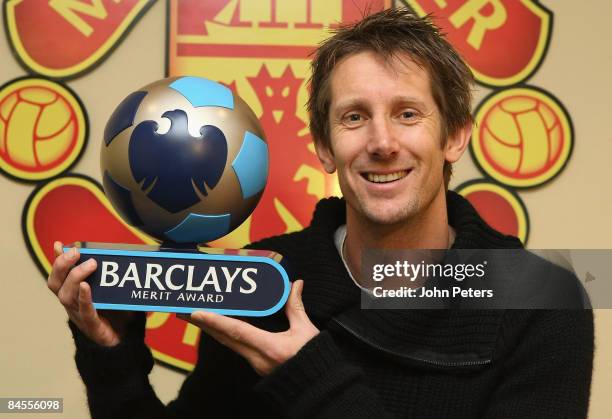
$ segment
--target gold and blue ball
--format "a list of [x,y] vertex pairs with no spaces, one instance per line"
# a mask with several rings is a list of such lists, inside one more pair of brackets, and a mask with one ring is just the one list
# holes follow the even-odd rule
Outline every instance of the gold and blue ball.
[[163,79],[148,85],[126,97],[116,109],[106,125],[101,152],[101,168],[105,193],[116,210],[127,223],[164,242],[187,243],[204,243],[224,236],[240,225],[252,213],[263,193],[267,180],[269,165],[268,145],[257,117],[245,102],[225,86],[207,79],[189,76]]

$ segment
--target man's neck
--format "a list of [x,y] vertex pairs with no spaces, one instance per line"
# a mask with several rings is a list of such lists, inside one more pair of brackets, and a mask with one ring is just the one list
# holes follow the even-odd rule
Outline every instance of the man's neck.
[[454,240],[454,232],[448,224],[448,219],[445,194],[433,201],[428,209],[417,216],[406,219],[399,223],[393,224],[378,224],[366,219],[355,212],[351,207],[347,205],[347,226],[344,253],[348,265],[351,271],[357,279],[360,275],[361,260],[364,249],[448,249]]

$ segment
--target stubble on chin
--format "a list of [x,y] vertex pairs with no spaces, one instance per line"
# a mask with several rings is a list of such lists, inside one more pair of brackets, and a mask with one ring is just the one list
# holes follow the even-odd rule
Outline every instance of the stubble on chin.
[[371,224],[389,226],[402,223],[412,218],[415,214],[419,205],[420,197],[414,196],[405,202],[395,203],[386,203],[382,205],[375,202],[358,202],[358,208],[353,207],[354,211],[365,221]]

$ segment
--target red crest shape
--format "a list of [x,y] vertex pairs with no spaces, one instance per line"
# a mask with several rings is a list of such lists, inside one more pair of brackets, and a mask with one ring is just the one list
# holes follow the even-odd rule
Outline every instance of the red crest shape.
[[53,78],[67,78],[85,72],[104,58],[154,2],[153,0],[124,0],[120,2],[109,0],[76,1],[72,0],[7,0],[4,4],[5,25],[12,47],[23,64],[34,72]]
[[435,23],[446,33],[449,40],[458,50],[470,66],[477,80],[484,85],[496,87],[517,84],[527,79],[535,72],[545,56],[552,29],[552,13],[537,2],[529,0],[404,0],[420,16],[431,14]]

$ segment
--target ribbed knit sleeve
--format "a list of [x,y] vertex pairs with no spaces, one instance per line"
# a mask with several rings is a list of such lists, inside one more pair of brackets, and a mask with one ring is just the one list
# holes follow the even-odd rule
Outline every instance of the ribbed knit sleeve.
[[507,347],[499,349],[507,352],[498,385],[490,399],[485,418],[518,418],[523,419],[564,418],[571,419],[586,418],[588,411],[594,347],[593,317],[591,310],[508,310],[502,326],[501,337]]
[[347,362],[328,331],[323,331],[310,341],[291,359],[262,379],[255,387],[256,392],[269,400],[279,410],[282,415],[291,418],[386,418],[384,408],[377,395],[364,384],[364,375],[361,369]]
[[91,414],[93,419],[122,417],[139,418],[165,418],[163,405],[157,398],[148,380],[148,375],[153,366],[153,359],[150,351],[144,343],[144,325],[146,319],[144,313],[137,313],[135,318],[130,324],[126,334],[120,343],[113,347],[104,347],[88,339],[70,320],[69,324],[76,346],[75,361],[79,372],[87,389],[88,402]]
[[134,374],[148,374],[153,367],[153,360],[150,352],[144,343],[144,324],[146,320],[144,313],[137,313],[135,319],[129,324],[125,336],[118,345],[111,347],[101,346],[92,341],[83,334],[73,322],[68,322],[76,347],[75,359],[78,370],[87,386],[94,385],[114,384]]
[[86,386],[90,412],[93,419],[141,418],[146,419],[183,419],[237,417],[249,417],[255,412],[267,411],[268,407],[261,401],[257,399],[251,389],[260,378],[244,359],[202,332],[198,349],[198,362],[194,370],[188,375],[180,389],[178,396],[166,406],[158,399],[147,377],[153,366],[153,359],[150,351],[144,343],[145,313],[136,313],[137,319],[131,323],[121,343],[113,347],[103,347],[89,340],[73,323],[69,323],[77,348],[75,358],[79,372]]

